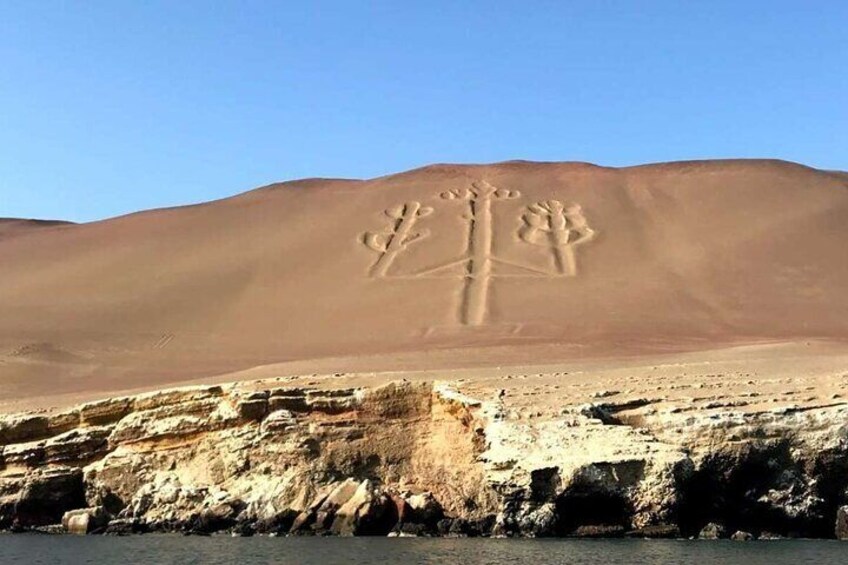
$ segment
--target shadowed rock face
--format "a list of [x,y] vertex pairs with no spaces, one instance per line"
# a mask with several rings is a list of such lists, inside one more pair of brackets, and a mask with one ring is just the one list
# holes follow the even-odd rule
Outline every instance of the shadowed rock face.
[[[686,433],[680,435],[681,420],[673,416],[641,418],[641,429],[605,422],[595,414],[617,407],[607,397],[598,409],[580,405],[562,408],[558,419],[535,423],[513,418],[508,402],[474,400],[447,384],[396,382],[372,389],[307,389],[264,381],[223,386],[176,389],[79,406],[63,412],[39,414],[45,425],[32,426],[33,414],[5,418],[0,425],[8,441],[2,448],[0,486],[0,528],[25,529],[60,523],[71,533],[128,533],[150,531],[265,533],[300,535],[439,535],[635,537],[734,536],[826,537],[845,536],[846,470],[848,447],[840,437],[848,406],[823,409],[812,415],[761,413],[736,422],[728,417],[718,430],[712,417],[688,418]],[[280,397],[297,409],[272,408]],[[97,425],[85,423],[95,413]],[[40,458],[24,454],[40,450]],[[43,454],[61,453],[59,460]]]

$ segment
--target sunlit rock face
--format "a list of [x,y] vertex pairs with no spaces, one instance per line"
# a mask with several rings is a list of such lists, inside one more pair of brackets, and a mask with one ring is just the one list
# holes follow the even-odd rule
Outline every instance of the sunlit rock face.
[[556,414],[527,414],[521,403],[511,403],[509,392],[478,400],[460,391],[461,383],[395,381],[375,388],[315,389],[280,385],[278,381],[255,381],[222,386],[181,388],[82,405],[62,412],[8,416],[0,424],[4,440],[0,478],[0,527],[21,531],[60,523],[72,533],[128,533],[150,531],[265,533],[300,535],[423,535],[558,536],[721,537],[738,531],[760,536],[844,537],[847,455],[843,429],[848,408],[840,404],[811,410],[684,412],[685,407],[651,408],[668,402],[615,400],[621,393],[606,394],[596,402],[561,406]]

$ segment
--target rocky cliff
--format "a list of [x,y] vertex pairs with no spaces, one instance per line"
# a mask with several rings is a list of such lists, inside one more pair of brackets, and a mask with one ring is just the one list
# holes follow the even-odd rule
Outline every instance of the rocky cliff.
[[[672,406],[622,390],[593,391],[590,402],[550,405],[528,413],[520,388],[496,391],[484,398],[469,397],[465,381],[396,381],[375,387],[313,388],[277,379],[217,386],[185,387],[88,403],[67,410],[9,415],[0,420],[0,528],[18,531],[36,529],[82,533],[117,533],[175,531],[199,534],[226,531],[242,534],[424,535],[714,537],[782,536],[829,537],[848,535],[845,510],[848,481],[848,405],[838,400],[811,408],[795,405],[745,411],[744,403],[691,397]],[[829,374],[832,384],[843,386],[848,373]]]

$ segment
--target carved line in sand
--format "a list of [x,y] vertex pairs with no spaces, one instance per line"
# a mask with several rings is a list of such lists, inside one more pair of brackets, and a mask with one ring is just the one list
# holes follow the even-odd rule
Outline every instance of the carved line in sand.
[[[366,232],[362,237],[363,244],[381,254],[368,272],[372,278],[464,278],[464,285],[459,309],[461,324],[475,326],[483,324],[488,312],[488,298],[491,279],[499,277],[574,277],[577,272],[574,248],[591,240],[596,234],[588,225],[579,205],[564,206],[560,201],[550,200],[529,205],[522,219],[524,224],[518,231],[519,242],[551,248],[554,260],[554,271],[505,260],[493,254],[493,227],[492,204],[499,201],[512,200],[520,197],[520,192],[496,188],[485,181],[472,183],[471,189],[455,189],[439,194],[443,200],[459,200],[467,202],[468,208],[464,217],[468,222],[467,251],[460,257],[418,271],[410,275],[389,275],[389,269],[396,258],[410,243],[428,237],[430,230],[412,231],[417,219],[431,214],[434,210],[414,201],[385,211],[394,221],[380,232]],[[498,274],[492,270],[497,263],[517,268],[520,274]],[[462,275],[439,275],[458,266],[462,266]]]
[[153,348],[156,349],[163,349],[169,345],[175,338],[174,334],[164,334],[154,343]]
[[409,244],[429,236],[429,230],[412,231],[418,218],[430,215],[434,210],[429,207],[422,207],[420,203],[412,201],[386,210],[385,214],[393,220],[384,229],[378,232],[366,232],[362,237],[362,241],[366,246],[380,254],[377,260],[371,267],[370,276],[377,278],[384,278],[399,253],[406,249]]
[[575,276],[577,272],[574,248],[579,245],[588,242],[594,237],[595,233],[588,225],[580,206],[575,204],[566,208],[562,203],[556,200],[550,200],[528,206],[528,211],[523,217],[525,224],[519,231],[519,236],[522,241],[532,244],[552,247],[557,271],[562,276]]

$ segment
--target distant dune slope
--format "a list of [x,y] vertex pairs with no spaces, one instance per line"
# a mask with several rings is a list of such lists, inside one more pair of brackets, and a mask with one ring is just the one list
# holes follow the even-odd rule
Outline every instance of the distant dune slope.
[[51,220],[21,219],[13,218],[0,218],[0,240],[42,229],[74,225],[70,222]]
[[[245,369],[262,364],[313,358],[404,355],[410,368],[429,366],[430,352],[452,348],[468,351],[497,346],[504,352],[497,362],[540,363],[580,356],[700,349],[747,342],[848,338],[848,180],[846,176],[779,161],[735,160],[672,163],[616,169],[578,163],[510,162],[492,165],[437,165],[367,181],[312,180],[281,183],[208,204],[144,212],[104,221],[52,229],[0,219],[0,397],[13,398],[69,392],[122,390]],[[541,359],[534,344],[553,344],[560,359]],[[464,365],[459,352],[448,363]]]

